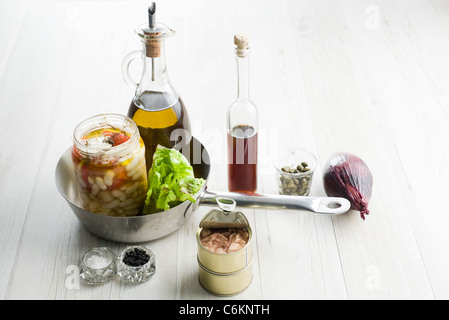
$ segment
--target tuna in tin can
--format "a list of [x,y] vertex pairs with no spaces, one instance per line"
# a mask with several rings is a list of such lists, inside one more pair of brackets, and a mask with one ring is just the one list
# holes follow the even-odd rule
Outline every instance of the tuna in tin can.
[[200,284],[208,291],[217,295],[233,295],[238,293],[248,287],[252,280],[252,231],[248,221],[243,213],[235,211],[235,200],[224,198],[218,198],[217,202],[221,210],[215,209],[208,212],[201,221],[196,235],[198,248],[198,254],[197,259],[199,267],[198,276]]

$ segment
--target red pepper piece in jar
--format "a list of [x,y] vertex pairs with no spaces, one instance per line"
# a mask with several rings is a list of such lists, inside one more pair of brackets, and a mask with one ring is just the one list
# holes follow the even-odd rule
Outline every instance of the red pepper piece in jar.
[[110,187],[111,190],[117,189],[121,187],[124,183],[126,181],[129,179],[127,175],[126,167],[121,165],[120,165],[115,168],[114,169],[115,176],[114,176],[112,185]]
[[89,183],[88,179],[89,171],[88,167],[88,163],[86,163],[86,160],[83,160],[82,156],[78,149],[75,145],[72,150],[72,160],[75,165],[80,168],[83,180],[89,192],[91,191],[91,187],[92,187]]
[[129,140],[131,138],[125,134],[119,132],[105,131],[104,130],[103,135],[106,137],[110,137],[110,141],[112,142],[112,147],[117,146]]

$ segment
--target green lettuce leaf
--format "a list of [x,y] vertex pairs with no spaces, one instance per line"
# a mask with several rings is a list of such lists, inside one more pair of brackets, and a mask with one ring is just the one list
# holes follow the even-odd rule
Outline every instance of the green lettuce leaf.
[[158,145],[153,156],[153,163],[148,175],[148,191],[143,213],[148,214],[167,210],[187,200],[194,202],[196,201],[195,195],[205,185],[205,180],[201,178],[195,178],[192,166],[184,156],[178,151],[174,149],[168,148]]

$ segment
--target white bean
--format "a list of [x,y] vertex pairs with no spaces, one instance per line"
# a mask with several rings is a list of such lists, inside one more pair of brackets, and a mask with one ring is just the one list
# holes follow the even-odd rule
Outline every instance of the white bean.
[[121,202],[119,205],[121,207],[125,207],[133,203],[134,201],[134,199],[130,198],[129,199],[125,199],[127,200]]
[[134,175],[138,169],[138,167],[136,167],[133,169],[128,171],[127,173],[128,177],[132,177],[132,175]]
[[103,179],[106,186],[110,187],[112,185],[114,176],[115,176],[114,172],[111,170],[107,170],[105,174]]
[[104,203],[107,203],[113,200],[114,200],[114,198],[109,191],[105,190],[103,191],[102,191],[98,194],[98,198]]
[[119,190],[116,189],[111,192],[111,193],[114,197],[120,199],[120,201],[124,201],[126,200],[126,196],[125,193]]
[[93,184],[92,186],[91,193],[94,197],[95,196],[99,193],[100,189],[97,184]]
[[138,164],[138,160],[139,160],[137,156],[134,156],[130,163],[126,166],[126,170],[129,172],[133,170],[137,165]]
[[135,183],[133,184],[132,185],[132,186],[126,189],[125,188],[125,193],[128,195],[135,191],[138,188],[139,184],[140,183]]
[[93,200],[92,202],[91,200],[88,206],[89,207],[89,211],[94,212],[95,212],[95,211],[100,205],[101,204],[97,201]]
[[141,202],[145,200],[147,196],[145,193],[141,195],[136,198],[137,203],[138,202]]
[[119,199],[116,199],[108,203],[104,204],[103,203],[103,208],[107,209],[111,209],[114,208],[119,205],[120,201]]
[[80,192],[80,197],[82,201],[84,204],[88,204],[90,201],[89,194],[85,192]]
[[132,175],[132,179],[135,180],[139,180],[141,178],[143,174],[142,170],[137,170],[137,172],[136,173]]
[[106,190],[107,188],[107,187],[104,183],[102,178],[100,177],[96,177],[95,180],[95,182],[101,190]]
[[133,203],[125,207],[122,208],[127,211],[131,210],[136,209],[140,206],[139,203],[137,203],[133,202]]

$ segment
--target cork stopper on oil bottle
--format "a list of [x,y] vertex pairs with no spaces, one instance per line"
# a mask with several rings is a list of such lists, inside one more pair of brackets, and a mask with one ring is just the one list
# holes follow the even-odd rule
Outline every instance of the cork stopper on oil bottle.
[[155,2],[152,2],[148,9],[148,23],[145,23],[138,26],[135,31],[141,38],[145,46],[145,53],[146,57],[151,58],[156,58],[160,57],[163,50],[163,43],[166,38],[172,36],[176,32],[170,28],[166,25],[160,22],[156,23],[156,6]]
[[156,30],[156,5],[153,1],[148,10],[148,20],[149,22],[148,27],[144,32],[148,37],[146,43],[146,56],[151,58],[155,58],[160,56],[161,50],[161,44],[159,38],[161,32]]

